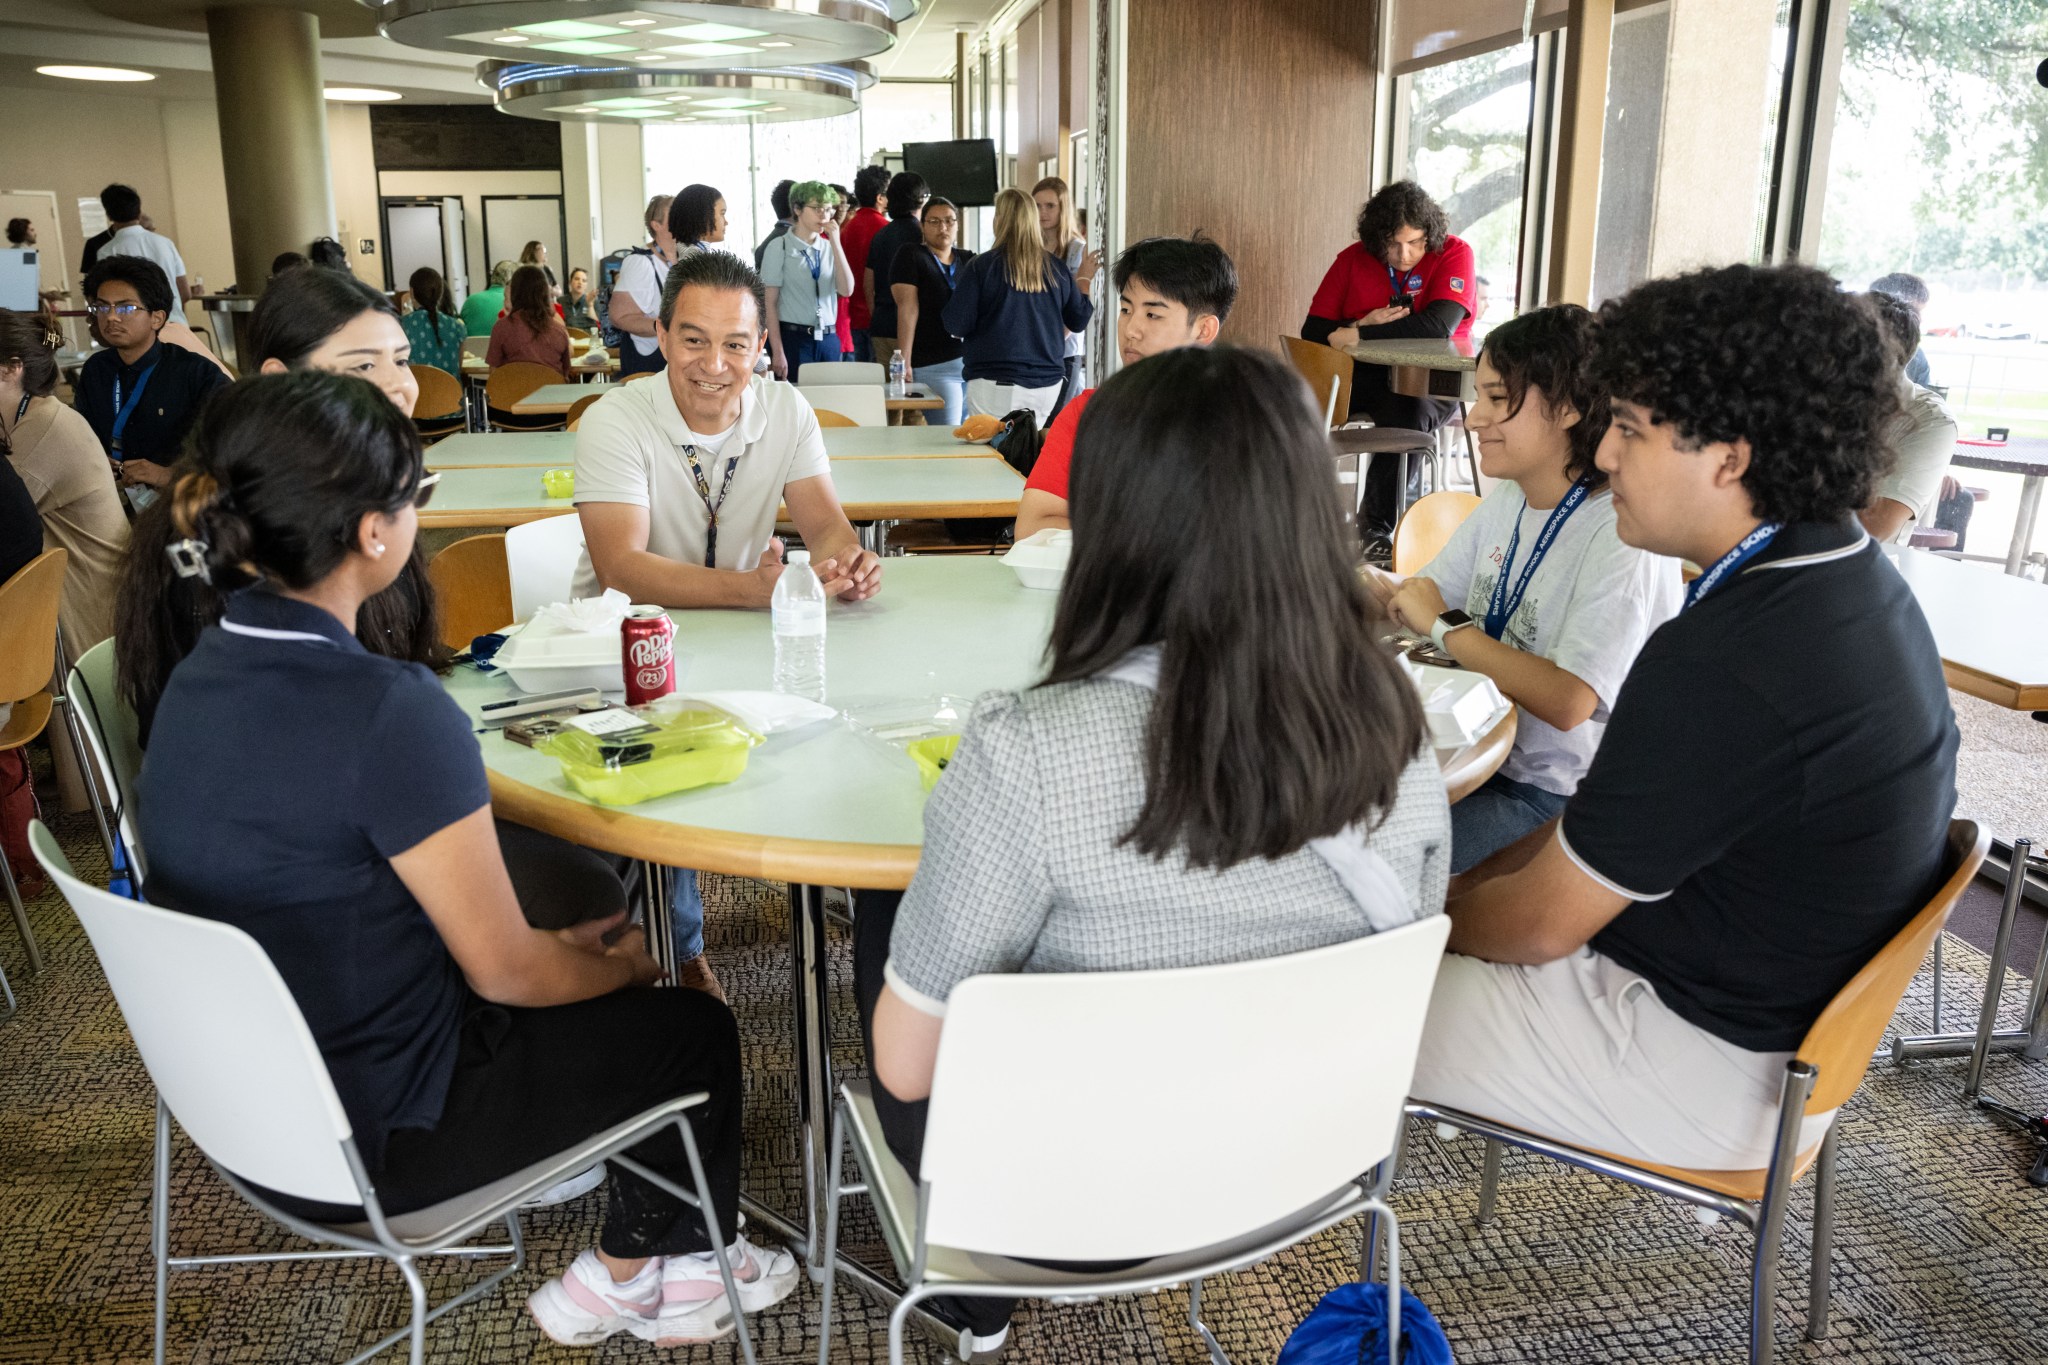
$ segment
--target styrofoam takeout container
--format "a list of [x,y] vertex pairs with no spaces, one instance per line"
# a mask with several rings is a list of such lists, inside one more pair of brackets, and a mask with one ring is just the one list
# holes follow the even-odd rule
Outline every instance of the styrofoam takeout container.
[[1488,732],[1510,705],[1490,678],[1475,672],[1403,661],[1403,665],[1418,689],[1434,747],[1442,749],[1463,747]]
[[1017,575],[1023,587],[1042,590],[1057,590],[1061,585],[1071,552],[1072,534],[1068,529],[1045,529],[1017,543],[1004,555],[1002,561]]

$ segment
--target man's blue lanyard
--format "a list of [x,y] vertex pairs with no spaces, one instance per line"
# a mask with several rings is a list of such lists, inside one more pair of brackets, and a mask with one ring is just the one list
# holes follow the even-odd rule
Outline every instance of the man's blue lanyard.
[[1533,546],[1528,560],[1510,590],[1509,579],[1519,546],[1522,519],[1518,516],[1482,625],[1486,633],[1497,640],[1502,639],[1506,625],[1520,605],[1530,581],[1565,523],[1589,495],[1592,484],[1588,477],[1578,480],[1548,516]]
[[1705,571],[1688,588],[1680,612],[1689,609],[1703,599],[1745,563],[1768,546],[1781,527],[1779,523],[1763,522]]
[[826,296],[820,285],[825,254],[822,234],[808,246],[797,240],[814,284],[814,312],[816,325],[813,329],[814,337],[821,338],[836,325],[836,295]]
[[122,400],[122,380],[117,372],[114,382],[112,400],[116,410],[110,434],[111,449],[118,459],[122,446],[122,434],[160,360],[153,363],[142,371],[136,382],[135,387],[125,404]]
[[1402,276],[1390,265],[1386,265],[1389,276],[1390,287],[1389,306],[1403,295]]
[[927,247],[932,256],[934,262],[943,273],[949,288],[954,287],[957,262],[951,263],[939,262],[937,254]]

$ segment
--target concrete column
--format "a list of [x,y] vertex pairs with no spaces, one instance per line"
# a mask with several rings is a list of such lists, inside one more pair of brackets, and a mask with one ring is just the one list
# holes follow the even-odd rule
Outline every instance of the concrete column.
[[1674,0],[1669,9],[1669,35],[1661,118],[1661,136],[1646,278],[1751,259],[1757,228],[1757,191],[1770,150],[1758,125],[1775,90],[1770,61],[1775,34],[1776,0]]
[[318,21],[313,14],[288,9],[250,7],[209,9],[207,18],[237,282],[245,293],[259,292],[275,255],[286,250],[304,251],[311,241],[335,231],[334,201],[329,165],[327,119],[321,74]]

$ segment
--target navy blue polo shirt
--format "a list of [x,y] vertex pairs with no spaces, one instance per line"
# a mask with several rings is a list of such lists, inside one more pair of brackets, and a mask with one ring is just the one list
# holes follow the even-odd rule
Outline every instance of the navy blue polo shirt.
[[124,403],[135,393],[136,384],[147,371],[149,377],[122,432],[122,458],[137,458],[168,466],[178,459],[185,437],[196,421],[207,396],[231,382],[210,359],[188,349],[159,341],[132,365],[124,364],[116,351],[108,349],[94,353],[82,366],[75,404],[110,455],[117,412],[113,396],[118,383]]
[[466,717],[425,667],[370,654],[342,622],[318,608],[256,587],[232,596],[223,618],[174,669],[156,714],[135,801],[139,836],[149,853],[148,897],[156,904],[236,925],[260,942],[292,991],[319,1045],[367,1162],[377,1170],[389,1131],[436,1124],[449,1083],[468,994],[463,976],[429,918],[395,872],[389,860],[490,802],[480,753]]

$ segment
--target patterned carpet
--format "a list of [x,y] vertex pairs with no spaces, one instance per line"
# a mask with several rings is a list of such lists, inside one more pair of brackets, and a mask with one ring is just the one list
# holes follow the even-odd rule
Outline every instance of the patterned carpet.
[[[1704,1228],[1684,1208],[1531,1158],[1509,1154],[1497,1223],[1475,1229],[1477,1140],[1444,1143],[1418,1129],[1394,1200],[1403,1220],[1406,1281],[1436,1311],[1462,1362],[1741,1360],[1750,1236],[1731,1222]],[[48,965],[30,981],[11,928],[0,929],[0,957],[24,1002],[21,1014],[0,1028],[0,1362],[137,1362],[150,1358],[148,1162],[152,1094],[87,943],[58,896],[46,893],[31,907]],[[1877,1069],[1845,1117],[1832,1337],[1807,1344],[1801,1331],[1810,1193],[1795,1198],[1778,1313],[1782,1358],[1791,1360],[1993,1362],[2048,1359],[2048,1193],[2024,1183],[2027,1144],[1958,1104],[1959,1064]],[[403,1319],[398,1278],[378,1263],[192,1270],[173,1277],[169,1360],[196,1365],[340,1360]],[[741,1015],[749,1075],[749,1189],[768,1205],[795,1209],[784,904],[779,888],[714,877],[706,885],[713,959]],[[431,1331],[429,1358],[443,1362],[642,1361],[664,1354],[622,1335],[597,1351],[568,1351],[544,1340],[521,1309],[522,1297],[594,1235],[599,1195],[529,1218],[530,1270]],[[1020,1362],[1200,1362],[1207,1357],[1187,1325],[1184,1293],[1102,1304],[1024,1308],[1009,1359]],[[1291,1326],[1352,1271],[1357,1231],[1347,1226],[1210,1288],[1209,1320],[1240,1365],[1272,1360]],[[193,1253],[285,1247],[290,1241],[243,1207],[181,1141],[174,1180],[174,1250]],[[817,1296],[808,1286],[756,1325],[763,1362],[815,1360]],[[836,1361],[886,1360],[884,1315],[846,1294],[833,1336]],[[1992,1064],[1991,1087],[2013,1101],[2048,1105],[2048,1069],[2005,1059]],[[1982,955],[1950,942],[1950,1009],[1975,1000]],[[87,819],[59,820],[64,843],[87,875],[103,870]],[[1924,1028],[1925,973],[1899,1021]],[[736,1362],[732,1343],[673,1354]],[[871,1227],[858,1219],[849,1239],[879,1258]],[[834,946],[842,1000],[849,972],[843,939]],[[463,1280],[453,1273],[429,1279],[437,1295]],[[911,1359],[939,1358],[919,1342]],[[837,1037],[857,1037],[844,1016]]]

